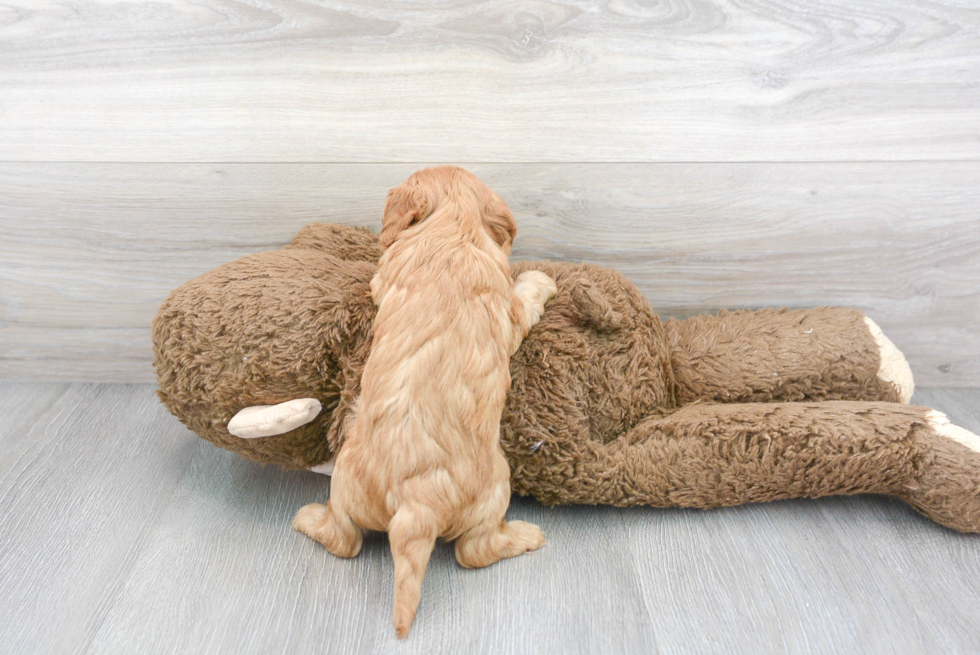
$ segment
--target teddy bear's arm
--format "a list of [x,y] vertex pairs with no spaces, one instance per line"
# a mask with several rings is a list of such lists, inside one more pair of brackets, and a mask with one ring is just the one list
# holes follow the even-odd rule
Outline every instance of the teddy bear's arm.
[[670,320],[665,325],[680,405],[703,400],[715,402],[766,402],[820,400],[882,400],[909,403],[913,389],[912,375],[904,357],[872,321],[858,311],[826,307],[806,310],[773,310],[722,312],[715,316],[698,316],[682,321]]
[[980,437],[951,423],[942,414],[930,408],[883,402],[832,401],[810,403],[697,404],[639,422],[630,432],[607,444],[588,443],[579,453],[546,443],[536,452],[512,461],[515,491],[536,496],[544,502],[708,508],[791,498],[866,493],[896,495],[936,522],[964,532],[980,532]]

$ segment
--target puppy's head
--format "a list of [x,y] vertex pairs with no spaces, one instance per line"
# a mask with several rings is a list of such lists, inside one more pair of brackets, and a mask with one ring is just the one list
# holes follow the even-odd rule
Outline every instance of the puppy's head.
[[475,201],[483,228],[502,249],[509,254],[517,229],[513,215],[503,200],[475,176],[461,168],[452,166],[441,166],[419,170],[404,183],[390,190],[387,197],[383,217],[383,224],[379,242],[382,249],[387,249],[402,232],[419,224],[447,202]]

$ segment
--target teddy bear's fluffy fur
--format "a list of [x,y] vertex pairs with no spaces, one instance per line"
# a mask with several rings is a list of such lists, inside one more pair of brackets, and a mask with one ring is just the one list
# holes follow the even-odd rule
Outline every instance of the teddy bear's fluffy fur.
[[[935,521],[959,531],[980,532],[980,439],[926,407],[907,406],[912,379],[886,372],[885,341],[859,311],[832,308],[735,312],[662,322],[639,291],[616,271],[587,264],[536,262],[513,265],[513,275],[537,268],[552,277],[559,288],[546,313],[511,360],[512,385],[501,422],[501,442],[511,468],[513,491],[553,503],[711,507],[795,497],[861,493],[893,493]],[[282,250],[248,256],[217,268],[174,291],[161,307],[152,329],[161,397],[170,411],[204,439],[254,460],[307,469],[327,461],[339,449],[369,347],[375,310],[368,287],[380,255],[377,237],[368,231],[332,225],[310,225]],[[225,425],[243,407],[278,403],[298,398],[318,398],[325,408],[312,422],[279,436],[243,440],[230,434]]]

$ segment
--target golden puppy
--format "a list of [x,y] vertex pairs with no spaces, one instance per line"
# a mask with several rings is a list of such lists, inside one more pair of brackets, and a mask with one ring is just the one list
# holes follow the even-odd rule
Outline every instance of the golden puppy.
[[356,415],[336,460],[328,505],[310,504],[298,511],[293,527],[320,542],[337,557],[356,557],[362,546],[362,529],[387,530],[395,567],[394,622],[399,639],[407,635],[420,601],[422,581],[436,538],[454,539],[456,556],[463,567],[480,567],[541,547],[545,538],[537,525],[503,519],[510,500],[509,469],[499,444],[499,424],[510,382],[509,360],[556,290],[554,280],[539,271],[525,272],[514,286],[507,259],[517,227],[506,204],[473,175],[455,166],[419,170],[387,196],[380,242],[384,252],[370,289],[378,307],[371,353],[364,369]]

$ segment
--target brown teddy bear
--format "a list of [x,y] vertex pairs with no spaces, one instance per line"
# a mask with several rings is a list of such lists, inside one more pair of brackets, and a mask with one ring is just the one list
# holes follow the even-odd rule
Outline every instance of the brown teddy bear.
[[[903,356],[870,320],[857,311],[832,308],[735,312],[662,322],[639,291],[616,271],[587,264],[535,262],[514,265],[513,275],[536,268],[555,278],[559,291],[511,361],[512,384],[501,426],[501,443],[511,467],[513,490],[549,503],[674,506],[706,508],[786,498],[863,493],[895,494],[938,523],[963,532],[980,532],[980,438],[927,407],[909,406],[913,379]],[[160,397],[172,413],[204,439],[255,461],[326,472],[341,444],[368,351],[375,308],[368,289],[380,254],[376,236],[365,230],[320,223],[303,229],[285,249],[242,257],[188,282],[168,296],[153,322],[153,339]]]

